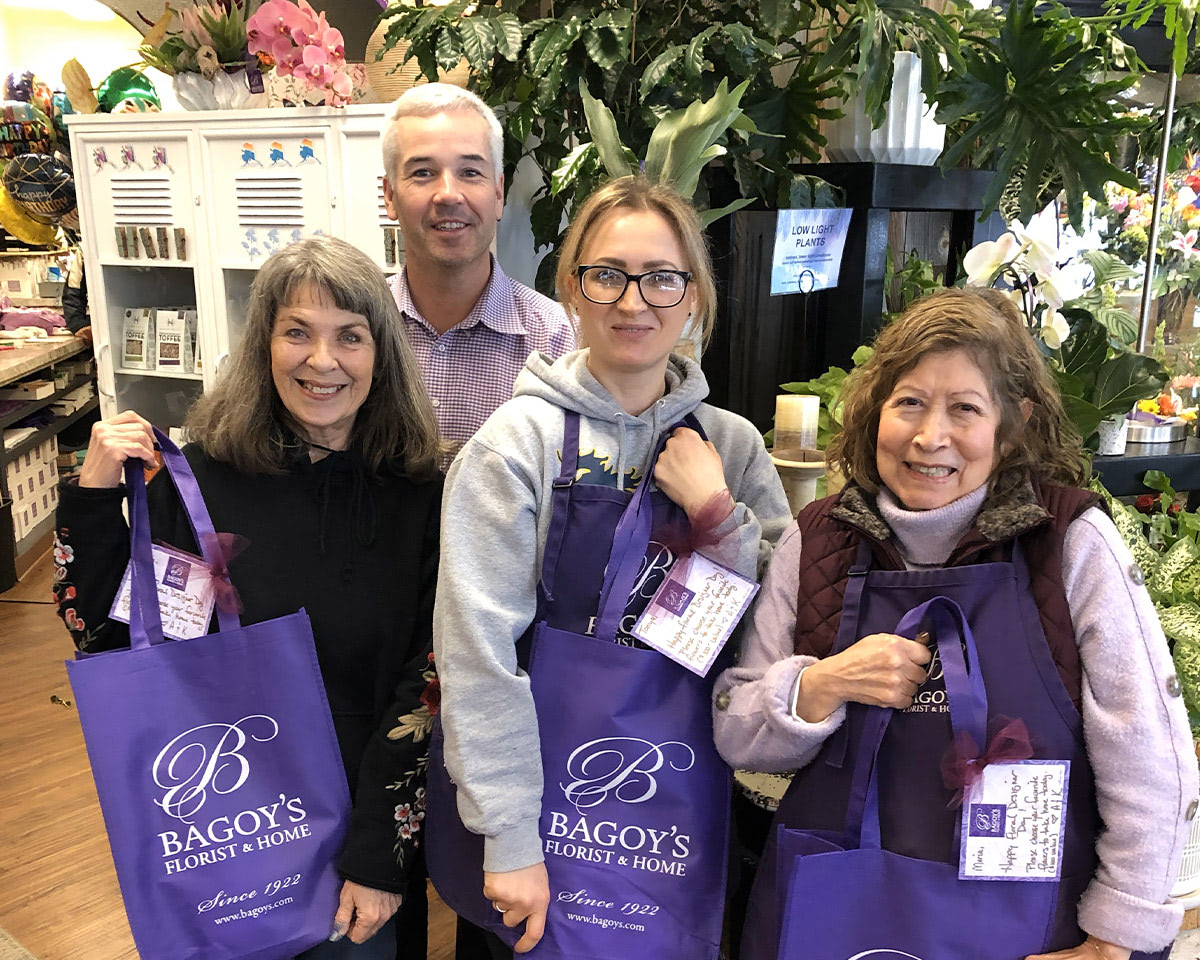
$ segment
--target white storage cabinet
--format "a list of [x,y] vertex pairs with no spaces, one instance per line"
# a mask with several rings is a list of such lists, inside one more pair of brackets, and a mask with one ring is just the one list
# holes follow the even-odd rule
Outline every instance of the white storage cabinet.
[[[402,241],[395,256],[385,249],[385,229],[394,228],[384,207],[379,135],[387,104],[326,108],[69,116],[68,122],[81,221],[102,415],[133,409],[164,429],[181,424],[192,401],[212,383],[241,333],[254,272],[271,253],[302,237],[330,234],[345,238],[371,256],[383,270],[394,272],[403,256]],[[199,371],[124,368],[122,340],[125,310],[137,307],[194,307],[198,310]],[[126,242],[132,230],[138,234],[136,259]],[[154,257],[143,248],[148,237]]]

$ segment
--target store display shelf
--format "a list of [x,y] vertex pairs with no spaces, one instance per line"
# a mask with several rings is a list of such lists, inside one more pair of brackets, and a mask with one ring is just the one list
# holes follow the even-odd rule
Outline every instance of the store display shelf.
[[106,267],[129,267],[136,268],[159,267],[182,268],[190,269],[194,266],[193,262],[167,259],[160,259],[140,258],[136,259],[128,258],[102,258],[97,262]]
[[3,455],[6,460],[12,460],[39,445],[49,438],[57,436],[62,430],[81,419],[99,406],[99,398],[93,398],[82,407],[71,414],[58,418],[36,431],[33,435],[3,451]]
[[150,369],[116,368],[114,372],[121,375],[130,376],[198,381],[203,381],[203,373]]
[[1147,470],[1160,470],[1168,476],[1176,490],[1190,491],[1189,509],[1195,509],[1200,502],[1200,438],[1190,437],[1184,440],[1173,442],[1146,444],[1128,443],[1122,456],[1096,456],[1093,461],[1093,468],[1109,491],[1117,496],[1131,496],[1149,492],[1141,480]]
[[89,375],[84,375],[75,378],[64,387],[55,391],[52,395],[36,400],[23,402],[22,406],[0,417],[0,429],[5,428],[31,414],[51,404],[72,391],[89,383],[93,378]]

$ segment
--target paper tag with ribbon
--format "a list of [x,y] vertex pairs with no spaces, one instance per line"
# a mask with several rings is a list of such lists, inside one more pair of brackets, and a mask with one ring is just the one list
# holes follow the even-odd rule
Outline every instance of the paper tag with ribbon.
[[1029,760],[1020,762],[990,764],[972,788],[969,799],[963,806],[959,879],[1026,881],[1054,881],[1060,878],[1070,761]]
[[[240,600],[228,577],[227,564],[246,544],[245,539],[235,535],[217,534],[216,543],[211,545],[211,553],[220,559],[212,567],[201,557],[158,543],[152,545],[156,584],[162,620],[164,636],[176,640],[192,639],[207,634],[215,605],[231,613],[241,613]],[[131,570],[128,564],[109,614],[109,618],[129,624],[130,604]]]
[[758,584],[700,554],[692,554],[682,572],[677,562],[630,632],[652,648],[701,676],[706,675],[759,588]]

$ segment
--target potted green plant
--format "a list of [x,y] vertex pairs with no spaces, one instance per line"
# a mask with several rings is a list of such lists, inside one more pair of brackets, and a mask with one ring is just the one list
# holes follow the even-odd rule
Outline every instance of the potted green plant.
[[1121,140],[1144,130],[1149,120],[1122,110],[1114,101],[1144,67],[1135,51],[1120,38],[1121,30],[1144,22],[1155,9],[1164,9],[1166,34],[1175,47],[1175,70],[1181,71],[1194,28],[1194,7],[1154,0],[1108,5],[1100,17],[1077,17],[1056,0],[1014,0],[1003,13],[994,7],[967,15],[962,33],[963,70],[947,73],[937,91],[938,119],[948,125],[952,141],[940,160],[945,169],[969,160],[976,167],[993,165],[996,173],[984,198],[984,215],[996,209],[1006,195],[1005,216],[1024,221],[1064,190],[1070,222],[1078,228],[1082,218],[1084,194],[1100,197],[1108,180],[1136,189],[1136,178],[1109,159],[1119,156]]
[[[466,0],[440,7],[413,8],[393,3],[381,16],[387,27],[379,57],[402,41],[410,44],[405,58],[415,58],[428,79],[465,57],[473,70],[469,86],[504,115],[505,165],[510,174],[523,156],[533,157],[543,181],[531,209],[535,245],[556,247],[562,223],[576,196],[572,178],[587,180],[600,172],[596,158],[576,152],[587,121],[581,89],[605,103],[612,113],[619,140],[643,160],[652,131],[666,114],[712,98],[723,79],[731,88],[746,84],[741,103],[745,118],[723,135],[724,168],[702,170],[694,195],[698,207],[724,206],[740,195],[770,207],[789,204],[793,186],[789,163],[817,160],[823,141],[817,124],[835,111],[821,106],[834,72],[816,70],[815,61],[794,37],[828,15],[823,0],[801,3],[718,0],[703,4],[647,4],[640,0],[604,0],[599,4],[572,4],[546,17],[531,17],[523,4],[504,0],[497,6],[481,6],[468,16]],[[553,268],[543,261],[542,280]],[[562,166],[570,155],[576,163]]]

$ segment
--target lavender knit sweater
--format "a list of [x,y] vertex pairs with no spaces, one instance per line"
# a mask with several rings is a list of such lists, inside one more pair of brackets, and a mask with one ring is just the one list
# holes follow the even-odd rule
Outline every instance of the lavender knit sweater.
[[[1172,940],[1182,918],[1182,909],[1165,901],[1177,874],[1190,825],[1185,815],[1200,791],[1194,748],[1182,700],[1172,693],[1174,670],[1148,591],[1130,574],[1134,564],[1111,521],[1102,511],[1092,508],[1070,525],[1064,542],[1063,578],[1082,665],[1082,717],[1103,826],[1097,844],[1099,866],[1079,905],[1078,923],[1090,935],[1136,950],[1158,950]],[[799,674],[814,658],[792,655],[802,538],[794,521],[777,545],[742,645],[739,665],[726,671],[716,682],[716,695],[729,690],[728,709],[714,711],[716,744],[723,757],[735,768],[779,772],[805,766],[846,716],[844,705],[820,723],[808,724],[792,713]],[[930,511],[907,511],[885,489],[877,505],[910,569],[941,565],[971,524],[986,495],[986,486],[946,506]]]

